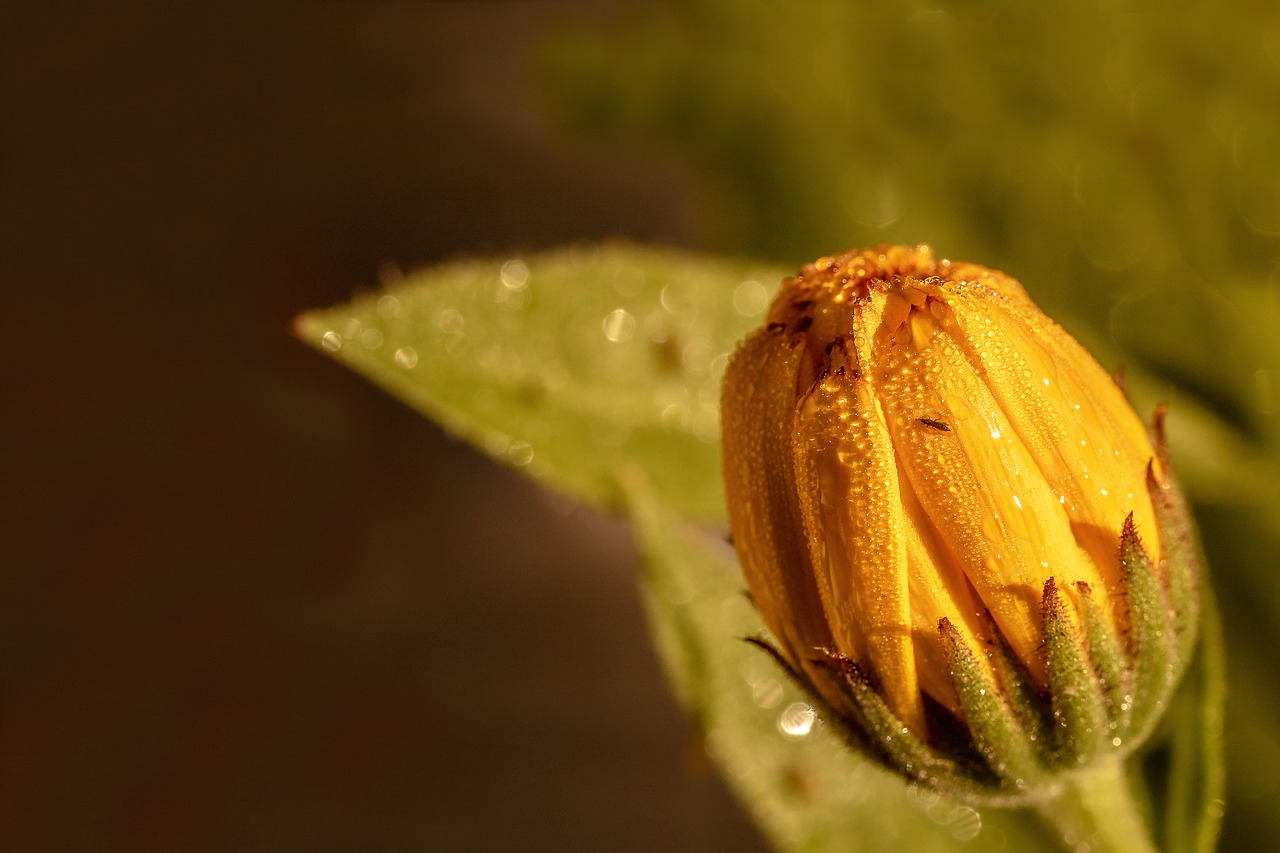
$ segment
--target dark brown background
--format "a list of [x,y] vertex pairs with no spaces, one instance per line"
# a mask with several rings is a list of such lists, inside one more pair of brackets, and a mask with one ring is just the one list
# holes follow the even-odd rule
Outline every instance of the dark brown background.
[[581,15],[612,15],[618,3],[332,3],[43,5],[10,12],[0,40],[0,189],[3,206],[5,439],[0,588],[0,845],[13,850],[752,850],[762,846],[718,781],[701,768],[645,638],[625,526],[564,504],[459,445],[391,399],[289,338],[290,317],[373,285],[384,262],[407,268],[464,254],[503,254],[602,236],[691,244],[684,175],[630,150],[581,148],[549,132],[526,88],[529,53],[541,28]]

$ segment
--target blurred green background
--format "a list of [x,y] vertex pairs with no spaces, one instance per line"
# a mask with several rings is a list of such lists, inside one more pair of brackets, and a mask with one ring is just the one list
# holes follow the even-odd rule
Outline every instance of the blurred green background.
[[597,849],[750,850],[762,843],[706,769],[688,761],[685,726],[647,649],[624,526],[564,504],[444,437],[436,427],[288,338],[290,318],[416,266],[464,255],[499,255],[620,236],[797,265],[829,251],[886,240],[918,242],[1007,271],[1105,360],[1131,369],[1140,405],[1171,397],[1174,451],[1197,505],[1229,640],[1228,795],[1222,850],[1275,848],[1280,758],[1280,586],[1271,567],[1280,546],[1275,409],[1280,353],[1280,12],[1268,5],[963,4],[562,2],[114,4],[24,7],[0,36],[0,178],[9,320],[6,557],[0,569],[0,823],[15,849],[206,850]]

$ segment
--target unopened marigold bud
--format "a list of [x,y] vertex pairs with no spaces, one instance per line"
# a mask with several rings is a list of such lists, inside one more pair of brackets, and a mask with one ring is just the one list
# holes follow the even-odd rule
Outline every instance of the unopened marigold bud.
[[748,587],[776,644],[767,646],[859,747],[909,776],[953,792],[1014,798],[1032,793],[1054,767],[1084,765],[1100,753],[1131,749],[1151,729],[1189,656],[1195,633],[1197,564],[1194,534],[1168,465],[1157,418],[1154,443],[1115,382],[1079,344],[1039,311],[1016,280],[977,265],[936,259],[927,247],[882,247],[819,260],[784,282],[764,327],[745,340],[727,370],[723,394],[724,468],[732,531]]

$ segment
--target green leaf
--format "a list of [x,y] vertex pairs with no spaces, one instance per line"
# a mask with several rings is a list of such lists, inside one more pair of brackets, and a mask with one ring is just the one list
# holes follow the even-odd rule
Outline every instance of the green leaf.
[[853,753],[819,720],[815,720],[804,698],[768,656],[742,639],[762,633],[761,623],[745,595],[732,548],[722,539],[680,518],[653,492],[639,468],[622,472],[643,566],[642,589],[660,654],[681,699],[700,726],[707,750],[771,841],[781,850],[841,853],[854,850],[949,851],[963,849],[1045,850],[1055,846],[1030,812],[974,808],[939,795],[911,789],[903,781]]
[[554,488],[598,507],[618,507],[615,470],[634,463],[649,473],[664,504],[684,514],[709,520],[724,517],[718,443],[719,383],[728,356],[739,338],[759,323],[783,272],[757,263],[712,259],[683,252],[616,245],[562,251],[503,261],[467,261],[434,268],[350,304],[306,314],[297,321],[296,334],[496,458],[522,468]]

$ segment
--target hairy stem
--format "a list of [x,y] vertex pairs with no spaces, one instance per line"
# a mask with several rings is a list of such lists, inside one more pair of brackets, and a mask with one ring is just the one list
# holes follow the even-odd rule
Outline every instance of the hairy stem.
[[1158,853],[1148,828],[1134,798],[1121,761],[1101,762],[1072,777],[1059,796],[1040,805],[1036,809],[1041,818],[1055,830],[1068,850],[1095,853]]

